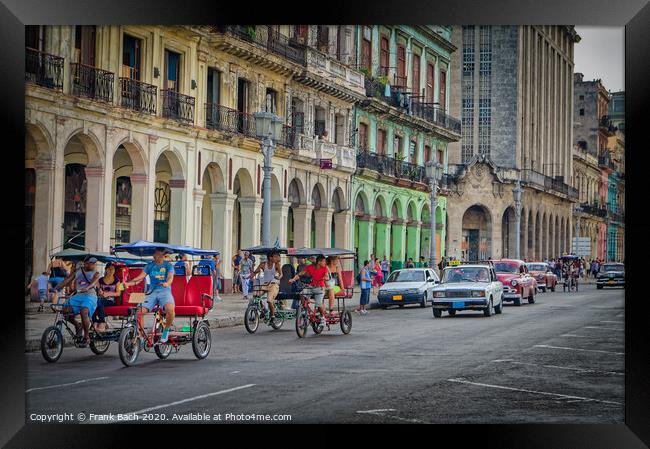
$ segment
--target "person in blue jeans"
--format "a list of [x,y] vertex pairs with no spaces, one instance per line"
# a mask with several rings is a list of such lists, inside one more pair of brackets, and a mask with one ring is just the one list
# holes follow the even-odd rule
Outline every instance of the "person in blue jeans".
[[354,311],[362,315],[367,315],[369,312],[365,309],[369,303],[370,299],[370,292],[372,285],[372,279],[370,271],[370,262],[367,260],[365,260],[360,275],[361,280],[360,285],[361,289],[360,304],[358,308]]
[[165,311],[166,318],[164,328],[159,343],[166,343],[168,339],[169,333],[175,317],[174,309],[175,305],[171,290],[171,286],[174,275],[174,268],[172,264],[164,259],[167,250],[164,248],[156,248],[153,255],[153,261],[147,264],[142,272],[132,280],[125,283],[126,287],[136,285],[148,275],[150,279],[150,284],[151,292],[147,297],[142,306],[138,315],[138,321],[141,326],[144,326],[144,315],[150,311],[157,305]]

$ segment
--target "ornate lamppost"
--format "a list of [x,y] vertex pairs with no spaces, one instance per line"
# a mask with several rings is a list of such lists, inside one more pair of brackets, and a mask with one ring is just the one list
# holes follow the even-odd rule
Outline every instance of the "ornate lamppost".
[[515,259],[521,259],[520,249],[521,233],[521,212],[522,206],[521,197],[523,190],[520,185],[520,180],[518,179],[515,184],[515,186],[513,189],[513,196],[515,207]]
[[437,189],[438,183],[442,178],[442,171],[443,167],[438,161],[428,161],[425,166],[427,178],[428,176],[431,192],[431,203],[430,238],[430,266],[435,272],[436,266],[435,262],[436,246],[436,224],[435,220],[437,203]]

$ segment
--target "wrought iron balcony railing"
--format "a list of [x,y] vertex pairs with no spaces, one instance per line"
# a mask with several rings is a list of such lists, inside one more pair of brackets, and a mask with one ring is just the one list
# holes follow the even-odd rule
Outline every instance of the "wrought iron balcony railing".
[[606,208],[596,204],[582,203],[581,206],[582,211],[587,214],[603,218],[607,216],[607,210]]
[[161,91],[163,102],[163,117],[168,118],[187,124],[193,124],[194,120],[195,98],[190,96],[184,95],[172,90],[163,90]]
[[598,156],[598,162],[599,166],[613,170],[616,168],[614,163],[611,159],[609,152],[604,153]]
[[157,87],[134,79],[120,77],[121,106],[139,112],[151,114],[156,114],[157,96]]
[[30,48],[26,48],[25,55],[26,53],[25,80],[34,84],[56,90],[62,91],[63,85],[64,58],[50,54]]
[[460,134],[461,130],[461,121],[449,115],[435,103],[427,103],[414,101],[411,106],[411,110],[413,115],[421,118],[427,121],[438,125],[450,131]]
[[573,199],[577,199],[579,195],[577,189],[564,183],[563,177],[554,177],[547,176],[542,173],[529,169],[523,169],[521,172],[521,181],[538,186],[546,190],[553,190],[559,193],[564,194]]
[[367,169],[375,171],[385,176],[417,182],[428,185],[429,180],[426,176],[424,167],[404,161],[398,160],[388,156],[365,151],[360,151],[357,156],[357,169]]
[[113,102],[114,78],[114,73],[94,67],[78,63],[70,64],[72,72],[72,89],[73,95],[92,99],[109,103]]
[[229,26],[219,26],[213,27],[213,30],[222,33],[229,33],[243,40],[262,47],[270,52],[302,65],[306,65],[305,50],[305,46],[298,43],[295,39],[291,39],[274,30],[268,25],[245,26],[241,25],[233,25]]

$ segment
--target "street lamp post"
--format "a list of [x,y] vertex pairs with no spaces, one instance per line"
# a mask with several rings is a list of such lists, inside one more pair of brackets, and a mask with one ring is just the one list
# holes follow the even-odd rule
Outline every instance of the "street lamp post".
[[442,170],[443,166],[437,161],[428,161],[426,164],[426,174],[429,179],[429,182],[431,190],[431,209],[430,232],[430,267],[435,271],[436,266],[435,262],[436,246],[436,224],[435,220],[437,203],[437,186],[442,177]]
[[264,162],[263,169],[264,173],[263,184],[262,232],[262,244],[265,246],[270,246],[270,240],[271,202],[271,174],[273,170],[272,159],[275,147],[275,142],[279,141],[281,137],[282,127],[282,119],[273,113],[262,111],[253,113],[256,125],[256,134],[261,143],[261,150],[264,156]]
[[578,205],[576,205],[574,209],[574,211],[576,218],[576,225],[574,238],[574,242],[575,250],[574,252],[577,257],[578,253],[578,239],[579,235],[580,213],[582,212],[582,208]]
[[519,178],[516,182],[515,188],[513,188],[513,194],[515,206],[515,259],[521,259],[520,249],[521,231],[521,210],[522,206],[521,199],[521,195],[523,191],[520,185],[520,181]]

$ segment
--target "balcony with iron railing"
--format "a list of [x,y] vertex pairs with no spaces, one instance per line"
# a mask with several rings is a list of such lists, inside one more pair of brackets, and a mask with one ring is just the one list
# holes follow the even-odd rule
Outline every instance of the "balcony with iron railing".
[[523,169],[521,172],[521,181],[532,185],[547,191],[551,190],[557,193],[563,194],[572,199],[578,200],[579,194],[577,189],[565,183],[562,176],[551,177],[531,169]]
[[284,35],[274,30],[269,25],[252,25],[248,26],[242,25],[230,25],[228,26],[215,26],[211,27],[212,31],[233,36],[244,41],[255,45],[273,54],[280,56],[300,65],[305,65],[305,45],[298,43],[295,39],[291,39]]
[[610,151],[608,150],[604,150],[598,157],[598,165],[602,168],[611,169],[609,170],[614,170],[617,168],[612,160]]
[[78,63],[71,63],[72,80],[72,92],[74,96],[84,97],[108,103],[112,103],[113,99],[114,81],[114,73],[94,67]]
[[441,127],[457,134],[461,134],[461,121],[449,115],[436,103],[426,103],[417,101],[414,101],[411,106],[412,115],[419,117],[431,123],[437,124]]
[[428,186],[429,180],[426,176],[424,167],[388,156],[368,151],[360,151],[357,155],[357,170],[361,170],[365,169],[374,171],[381,175],[396,179],[420,183]]
[[157,108],[157,87],[134,79],[121,77],[120,80],[121,106],[137,112],[155,115]]
[[163,103],[163,109],[162,113],[163,117],[177,121],[186,124],[190,125],[194,123],[195,98],[193,97],[182,94],[173,90],[168,89],[161,92]]
[[64,58],[26,47],[25,52],[26,59],[25,74],[25,80],[40,86],[55,90],[62,91],[63,87]]
[[580,206],[583,213],[598,217],[605,218],[607,215],[607,208],[601,205],[597,204],[582,203]]
[[611,119],[609,115],[603,115],[599,120],[599,128],[600,128],[606,132],[612,134],[617,130],[616,126],[614,126]]
[[[212,103],[207,103],[205,107],[206,115],[205,120],[206,128],[214,130],[219,130],[227,133],[238,134],[257,139],[256,124],[253,114],[244,113],[234,109]],[[295,128],[287,125],[283,125],[280,140],[275,143],[290,148],[295,148],[297,140],[297,134]]]

